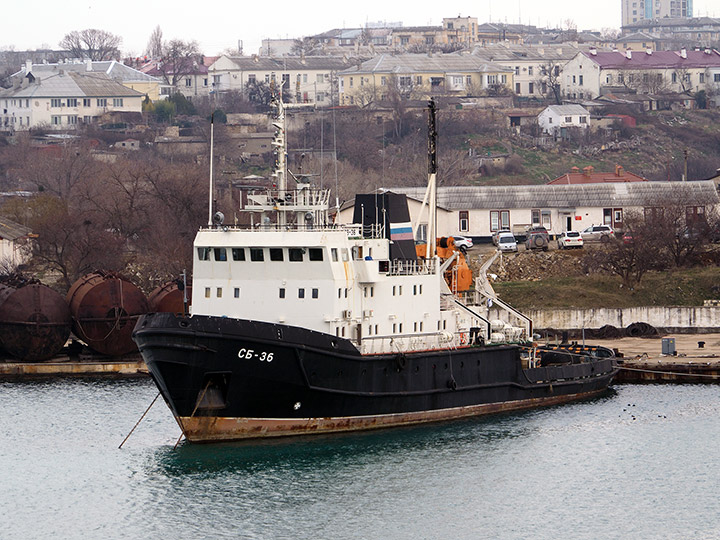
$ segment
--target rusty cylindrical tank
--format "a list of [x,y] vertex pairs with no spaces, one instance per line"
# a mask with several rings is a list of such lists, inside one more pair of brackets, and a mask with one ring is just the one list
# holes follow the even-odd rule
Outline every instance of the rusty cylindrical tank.
[[42,361],[53,357],[64,347],[70,334],[71,326],[71,314],[65,299],[55,291],[35,280],[26,280],[17,278],[13,280],[1,280],[0,285],[0,347],[13,356],[24,361]]
[[73,330],[77,336],[96,352],[110,356],[119,356],[138,350],[130,335],[139,316],[149,311],[146,296],[133,284],[121,275],[111,272],[99,271],[83,276],[74,283],[68,292],[66,297],[73,319]]
[[[169,281],[153,290],[148,297],[149,311],[154,312],[186,313],[186,308],[183,293],[183,278],[177,280]],[[191,303],[192,289],[191,284],[185,285],[187,302],[188,308]]]

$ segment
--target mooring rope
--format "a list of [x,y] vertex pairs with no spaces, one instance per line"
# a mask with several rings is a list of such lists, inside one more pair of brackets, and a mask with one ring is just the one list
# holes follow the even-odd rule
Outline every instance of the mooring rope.
[[160,391],[158,393],[137,422],[119,446],[118,448],[121,449],[124,444],[135,430],[154,404],[160,395]]

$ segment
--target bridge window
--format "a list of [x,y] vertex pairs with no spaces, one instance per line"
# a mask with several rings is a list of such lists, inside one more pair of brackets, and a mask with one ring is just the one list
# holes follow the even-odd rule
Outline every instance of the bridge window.
[[303,249],[299,248],[289,248],[289,261],[294,262],[302,262],[303,260]]
[[285,288],[280,288],[279,291],[279,298],[284,299],[286,294],[286,292]]
[[319,296],[319,289],[315,288],[313,288],[312,291],[312,297],[313,299],[317,299]]
[[262,248],[250,248],[250,257],[251,261],[256,262],[260,262],[264,261],[264,253]]
[[338,262],[338,252],[337,248],[331,248],[331,258],[333,262]]
[[227,261],[227,255],[226,248],[214,248],[214,255],[215,261]]
[[310,248],[309,251],[309,260],[312,261],[323,261],[323,249],[321,248]]
[[232,257],[233,261],[245,261],[245,252],[244,248],[232,248]]
[[211,248],[205,247],[197,247],[198,255],[199,260],[205,261],[210,260],[210,252]]
[[270,248],[269,250],[270,256],[270,260],[273,261],[283,261],[283,249],[281,248]]
[[305,289],[303,288],[299,288],[298,291],[298,298],[303,299],[305,298]]

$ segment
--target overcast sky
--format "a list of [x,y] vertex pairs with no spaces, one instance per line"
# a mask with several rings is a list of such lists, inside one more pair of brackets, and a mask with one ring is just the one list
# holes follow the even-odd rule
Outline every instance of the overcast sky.
[[[26,50],[45,47],[56,48],[64,35],[70,31],[91,28],[106,30],[123,38],[122,51],[132,55],[141,55],[154,28],[160,24],[164,39],[196,40],[205,54],[211,56],[230,48],[236,49],[239,40],[243,42],[245,54],[257,53],[262,38],[293,38],[315,34],[335,28],[356,28],[371,22],[401,23],[405,26],[440,25],[443,17],[466,16],[478,17],[479,23],[490,21],[560,27],[570,18],[580,29],[597,30],[620,27],[620,0],[599,0],[585,2],[576,0],[491,0],[459,1],[415,0],[411,2],[380,0],[357,0],[350,2],[311,2],[280,0],[264,2],[241,0],[216,0],[209,2],[162,2],[150,0],[126,0],[119,3],[106,0],[65,0],[61,2],[46,0],[30,0],[26,2],[5,2],[2,11],[3,26],[0,32],[0,49]],[[694,0],[694,15],[720,17],[720,2],[716,0]]]

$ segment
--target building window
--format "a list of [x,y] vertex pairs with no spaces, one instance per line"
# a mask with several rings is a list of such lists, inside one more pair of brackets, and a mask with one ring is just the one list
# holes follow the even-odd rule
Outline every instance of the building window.
[[90,107],[91,105],[91,99],[89,98],[83,98],[83,107]]
[[70,125],[77,125],[78,121],[78,117],[76,115],[72,115],[67,117],[68,123]]
[[61,123],[61,116],[51,116],[51,124],[54,125],[60,125]]
[[113,98],[113,106],[116,107],[120,108],[123,107],[123,98]]
[[67,101],[67,106],[70,107],[77,107],[78,103],[78,102],[77,98],[68,98]]
[[515,92],[516,94],[520,94],[521,92],[521,87],[520,83],[516,83],[515,86]]
[[509,210],[504,210],[502,211],[490,211],[490,223],[491,233],[501,229],[509,229],[510,227]]
[[467,232],[469,229],[469,211],[459,211],[459,232]]
[[531,76],[533,75],[533,66],[528,66],[528,75]]
[[570,116],[566,116],[565,119],[565,123],[572,123],[572,117]]
[[422,85],[422,76],[416,76],[416,84],[418,85]]
[[579,123],[582,124],[587,124],[587,117],[583,116],[582,116],[580,117],[579,118]]
[[105,98],[98,98],[96,102],[96,105],[99,107],[106,107],[107,105],[107,99]]
[[51,107],[57,108],[61,107],[61,100],[58,98],[52,98],[51,101]]
[[190,78],[186,78],[188,79],[185,79],[185,86],[187,87],[191,87],[192,85],[192,80]]
[[528,90],[529,94],[533,94],[534,92],[534,83],[532,82],[531,81],[528,85]]

